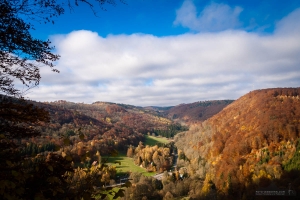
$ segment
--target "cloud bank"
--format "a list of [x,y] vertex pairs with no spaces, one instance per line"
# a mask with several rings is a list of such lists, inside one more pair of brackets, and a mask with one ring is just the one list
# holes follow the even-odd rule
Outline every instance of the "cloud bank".
[[[55,35],[52,39],[61,58],[57,64],[60,74],[53,73],[48,69],[42,69],[42,80],[39,87],[31,90],[28,97],[35,100],[44,101],[51,101],[63,99],[75,102],[82,102],[91,103],[95,101],[107,101],[144,106],[153,105],[161,106],[174,105],[202,100],[227,99],[235,99],[254,89],[277,87],[300,87],[300,25],[298,21],[300,17],[300,10],[299,8],[277,23],[276,31],[270,35],[261,35],[238,30],[226,30],[221,32],[185,34],[176,36],[159,37],[143,34],[121,35],[110,35],[104,38],[93,32],[85,30],[75,31],[65,35]],[[228,13],[236,13],[240,12],[227,8]],[[207,17],[204,12],[199,19]]]
[[221,31],[229,29],[233,29],[238,27],[242,24],[239,20],[239,15],[243,9],[239,6],[232,8],[225,4],[212,3],[204,8],[198,16],[196,8],[192,0],[185,0],[180,8],[176,12],[176,18],[174,22],[175,25],[180,25],[188,28],[195,31],[201,31],[208,32],[217,31]]

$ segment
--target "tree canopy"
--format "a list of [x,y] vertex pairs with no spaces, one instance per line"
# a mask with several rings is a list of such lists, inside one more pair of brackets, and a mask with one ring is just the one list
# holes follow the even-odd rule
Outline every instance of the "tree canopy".
[[[115,0],[67,0],[63,1],[57,0],[0,0],[0,93],[8,95],[20,97],[29,89],[38,85],[39,85],[41,79],[40,68],[43,67],[50,67],[53,72],[60,72],[54,68],[54,63],[59,59],[59,55],[52,53],[53,48],[54,48],[49,40],[44,41],[33,37],[30,31],[34,30],[33,21],[43,23],[54,23],[54,18],[64,14],[66,8],[72,9],[74,6],[78,6],[81,4],[87,4],[95,15],[97,6],[103,10],[105,10],[104,5],[109,4],[115,5],[116,4]],[[23,92],[16,85],[20,84],[27,87]]]

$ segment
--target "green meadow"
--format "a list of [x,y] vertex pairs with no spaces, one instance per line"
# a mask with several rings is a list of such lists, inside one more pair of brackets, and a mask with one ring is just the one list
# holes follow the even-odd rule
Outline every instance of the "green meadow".
[[137,172],[141,173],[146,176],[151,176],[155,175],[155,172],[147,172],[147,170],[136,165],[134,163],[133,159],[128,157],[127,156],[123,154],[119,154],[118,156],[114,157],[109,157],[107,163],[109,164],[107,165],[112,165],[116,166],[117,174],[117,175],[121,175],[120,176],[128,173],[129,172]]
[[170,142],[171,141],[164,137],[157,137],[145,135],[147,136],[145,136],[146,140],[145,145],[154,146],[158,143],[160,143],[165,144]]
[[[136,172],[141,173],[146,176],[152,176],[156,174],[155,172],[147,172],[147,170],[138,166],[134,164],[134,160],[131,158],[127,157],[124,153],[121,153],[117,156],[108,158],[107,163],[108,165],[112,165],[116,166],[117,174],[121,176],[128,173],[129,172]],[[167,138],[161,137],[159,137],[149,136],[147,134],[146,138],[145,145],[155,146],[157,143],[161,143],[165,144],[170,142]]]

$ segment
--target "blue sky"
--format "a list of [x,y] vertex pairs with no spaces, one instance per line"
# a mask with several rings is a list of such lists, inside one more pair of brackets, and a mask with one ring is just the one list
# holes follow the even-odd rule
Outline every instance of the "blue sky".
[[98,9],[96,18],[87,6],[75,7],[73,12],[66,10],[65,14],[56,19],[55,24],[36,25],[36,30],[32,32],[35,37],[43,39],[50,38],[55,46],[55,51],[62,56],[57,64],[60,74],[51,73],[49,69],[42,69],[42,79],[39,87],[30,90],[27,96],[32,99],[40,101],[53,101],[62,99],[70,101],[91,103],[95,101],[106,101],[145,106],[152,105],[161,106],[174,105],[204,100],[223,99],[235,99],[252,90],[273,87],[300,87],[300,81],[300,1],[296,0],[281,1],[277,0],[254,0],[250,1],[232,0],[225,1],[183,0],[126,0],[127,5],[117,2],[116,6],[105,5],[106,11]]
[[[189,32],[195,32],[195,30],[191,30],[187,27],[174,24],[174,19],[176,19],[176,11],[182,6],[184,2],[191,2],[195,7],[198,15],[206,8],[213,4],[226,5],[233,9],[236,7],[242,8],[237,18],[240,24],[232,28],[263,33],[269,33],[273,31],[276,23],[278,21],[300,6],[300,1],[294,0],[289,0],[285,1],[279,0],[256,0],[248,1],[242,0],[216,1],[196,0],[192,1],[166,0],[155,1],[151,0],[126,0],[127,4],[124,4],[117,1],[117,5],[113,6],[109,5],[104,5],[105,11],[96,8],[97,16],[95,17],[88,6],[83,4],[78,7],[74,6],[72,11],[66,9],[64,14],[55,20],[55,25],[50,24],[46,25],[37,26],[37,31],[33,32],[39,36],[37,37],[46,38],[54,34],[67,34],[75,30],[89,30],[97,32],[100,36],[105,37],[110,34],[129,34],[138,33],[151,34],[157,36],[165,36],[183,34]],[[201,31],[212,31],[211,27],[208,26]],[[213,26],[213,22],[209,25]]]

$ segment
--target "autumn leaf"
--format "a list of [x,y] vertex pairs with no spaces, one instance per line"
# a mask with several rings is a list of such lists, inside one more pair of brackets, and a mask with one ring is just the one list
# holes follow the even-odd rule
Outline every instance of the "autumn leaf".
[[84,140],[84,134],[81,133],[79,136],[80,139],[83,140]]
[[64,193],[64,190],[60,188],[58,188],[57,191],[61,193]]
[[72,161],[72,157],[69,155],[68,155],[64,158],[68,161]]
[[68,145],[66,146],[70,145],[70,139],[68,138],[64,138],[63,143],[64,141],[64,145]]
[[11,161],[7,160],[6,159],[6,164],[11,167],[13,165]]
[[13,170],[11,172],[13,176],[17,177],[19,174],[17,171]]
[[57,145],[55,145],[55,151],[59,151],[60,149],[61,148]]
[[50,165],[47,166],[49,170],[53,172],[53,167]]
[[60,181],[57,177],[53,176],[51,178],[50,176],[47,180],[48,182],[53,183],[60,183]]
[[90,200],[91,199],[91,195],[88,193],[84,193],[83,195],[83,199],[86,200]]

